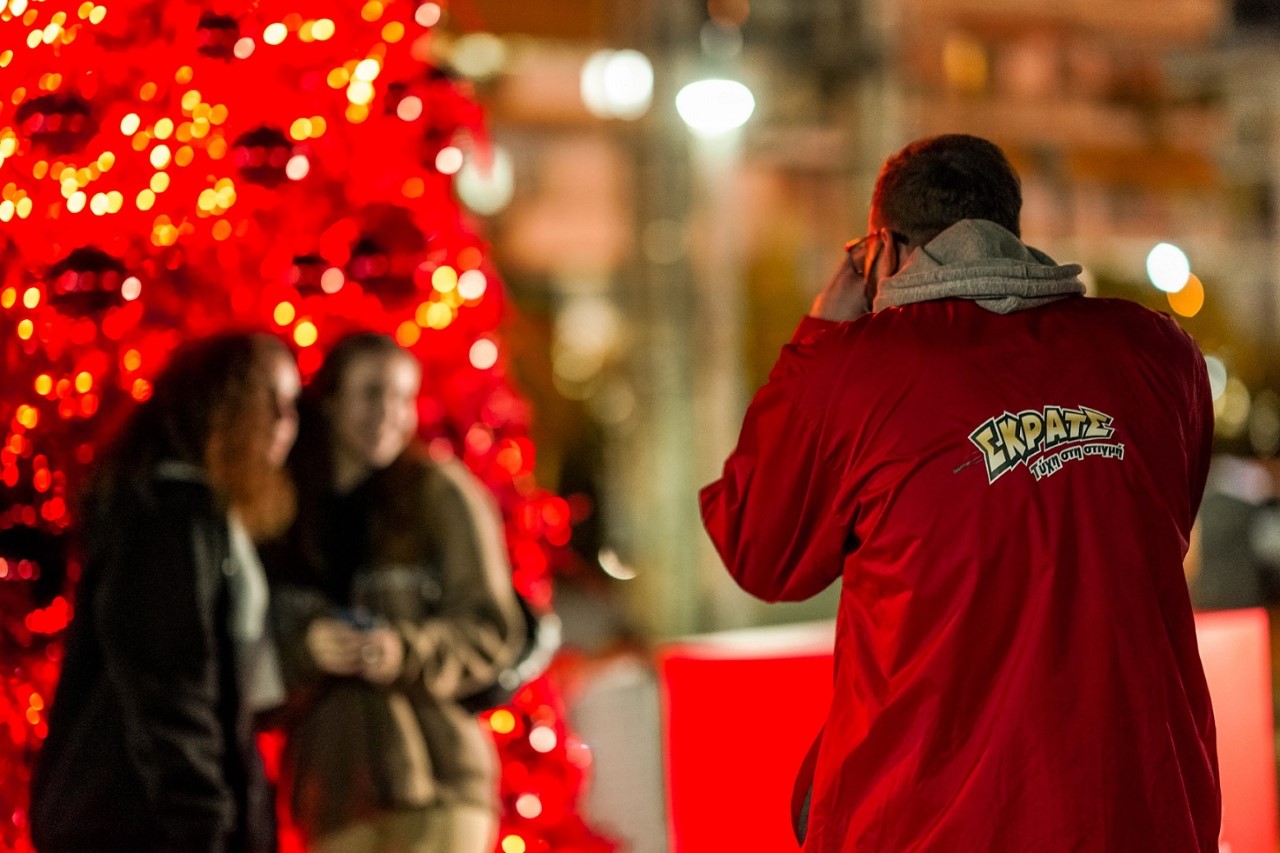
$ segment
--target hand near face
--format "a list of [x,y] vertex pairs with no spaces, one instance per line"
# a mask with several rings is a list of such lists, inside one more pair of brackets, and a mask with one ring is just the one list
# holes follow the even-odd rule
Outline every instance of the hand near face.
[[899,245],[885,228],[851,245],[836,270],[814,302],[809,315],[816,318],[837,322],[851,321],[871,311],[881,281],[897,272],[900,263]]

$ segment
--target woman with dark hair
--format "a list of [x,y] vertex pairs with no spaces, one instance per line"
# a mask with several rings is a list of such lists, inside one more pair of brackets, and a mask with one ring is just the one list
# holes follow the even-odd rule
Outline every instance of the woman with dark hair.
[[40,851],[270,851],[275,845],[271,805],[252,735],[253,714],[282,700],[282,684],[266,624],[267,586],[250,538],[276,534],[291,521],[294,494],[282,467],[298,428],[295,402],[301,386],[294,360],[282,343],[267,335],[229,334],[198,341],[179,349],[155,382],[151,398],[133,410],[113,444],[104,453],[82,499],[80,532],[83,569],[61,677],[33,781],[31,815],[33,839]]
[[342,341],[332,351],[304,395],[299,443],[290,461],[299,489],[299,517],[286,540],[266,552],[283,667],[291,699],[282,780],[295,819],[313,851],[411,851],[415,853],[490,853],[497,836],[497,753],[475,719],[458,700],[491,685],[520,648],[522,619],[514,594],[500,520],[489,492],[456,460],[430,461],[413,446],[422,369],[412,355],[385,336],[359,333]]

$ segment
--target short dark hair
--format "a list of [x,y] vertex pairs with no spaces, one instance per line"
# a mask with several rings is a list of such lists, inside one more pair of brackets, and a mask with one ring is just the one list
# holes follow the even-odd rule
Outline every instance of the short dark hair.
[[879,213],[881,225],[902,236],[913,246],[925,245],[943,231],[963,219],[985,219],[996,223],[1020,237],[1021,186],[1019,178],[1001,149],[986,139],[964,134],[948,134],[918,140],[908,145],[886,161],[877,180],[872,201],[873,208]]

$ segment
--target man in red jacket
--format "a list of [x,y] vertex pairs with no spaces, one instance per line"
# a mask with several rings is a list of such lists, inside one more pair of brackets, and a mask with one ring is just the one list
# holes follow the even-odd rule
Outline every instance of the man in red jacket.
[[840,580],[833,700],[808,789],[807,851],[1045,851],[1216,851],[1221,813],[1214,722],[1182,566],[1208,467],[1213,415],[1205,364],[1193,341],[1169,318],[1124,301],[1084,298],[1077,265],[1062,266],[1019,240],[1020,181],[999,148],[976,137],[953,135],[918,141],[887,161],[875,188],[869,230],[819,298],[748,409],[738,446],[700,500],[705,524],[730,572],[745,590],[768,601],[805,599]]

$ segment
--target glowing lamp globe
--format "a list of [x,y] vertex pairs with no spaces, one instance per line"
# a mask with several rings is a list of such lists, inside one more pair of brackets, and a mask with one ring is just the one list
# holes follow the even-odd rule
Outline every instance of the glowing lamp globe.
[[726,135],[744,125],[755,111],[755,99],[750,90],[740,82],[723,79],[707,79],[688,84],[676,95],[676,107],[681,118],[695,135],[708,138]]
[[1190,263],[1182,249],[1170,243],[1159,243],[1149,253],[1146,264],[1148,275],[1153,285],[1160,290],[1169,293],[1177,293],[1185,287],[1191,275]]

